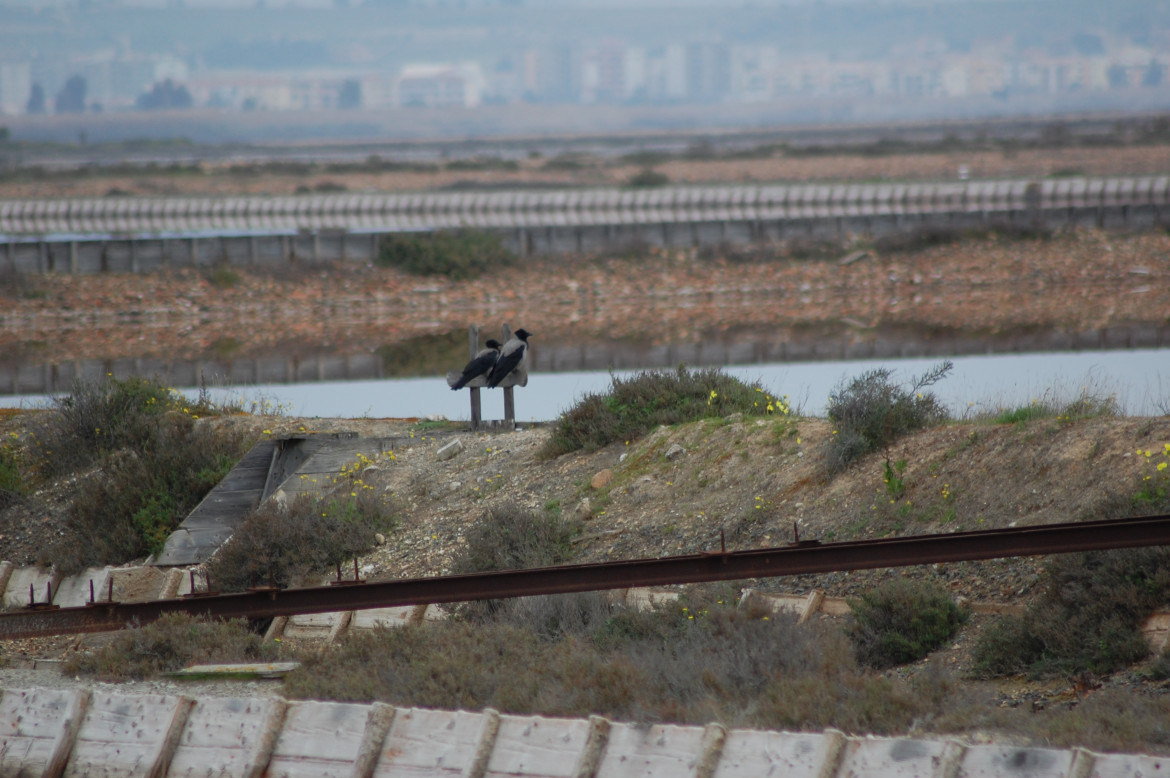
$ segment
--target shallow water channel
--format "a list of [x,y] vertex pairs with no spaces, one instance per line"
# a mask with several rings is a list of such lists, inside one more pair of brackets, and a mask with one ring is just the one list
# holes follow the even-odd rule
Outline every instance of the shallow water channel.
[[[930,390],[957,416],[1051,400],[1070,401],[1085,393],[1100,397],[1115,396],[1123,411],[1131,415],[1158,415],[1170,411],[1170,349],[966,356],[952,358],[954,370]],[[265,405],[287,415],[314,417],[416,417],[441,416],[451,419],[470,419],[469,393],[449,391],[442,377],[254,385],[212,390],[215,398]],[[909,382],[939,363],[941,358],[902,359],[799,362],[776,364],[725,365],[721,369],[746,381],[758,381],[772,396],[788,396],[794,410],[809,415],[823,415],[828,397],[839,384],[873,368],[891,369],[893,382]],[[611,383],[609,371],[533,372],[527,387],[515,389],[517,421],[551,421],[587,393],[606,391]],[[483,419],[503,418],[502,391],[482,390]],[[616,371],[614,375],[628,375],[636,371]]]

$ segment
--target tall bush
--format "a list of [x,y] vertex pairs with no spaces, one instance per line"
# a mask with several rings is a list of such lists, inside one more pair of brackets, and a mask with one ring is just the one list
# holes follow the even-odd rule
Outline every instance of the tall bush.
[[437,232],[428,234],[410,233],[391,233],[381,238],[377,262],[380,266],[396,268],[413,275],[441,275],[453,280],[474,279],[490,271],[513,265],[517,260],[516,256],[506,248],[498,237],[490,233],[474,230],[461,230],[452,232]]
[[840,384],[830,396],[827,413],[835,428],[828,445],[827,466],[831,472],[837,472],[868,453],[886,448],[900,436],[943,420],[947,415],[944,407],[933,394],[922,390],[942,380],[954,366],[952,362],[944,361],[906,386],[891,383],[892,370],[882,368],[867,371],[846,384]]

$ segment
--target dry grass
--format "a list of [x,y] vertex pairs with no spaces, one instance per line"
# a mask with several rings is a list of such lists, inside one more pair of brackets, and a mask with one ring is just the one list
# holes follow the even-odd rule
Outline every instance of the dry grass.
[[65,674],[91,676],[104,681],[138,680],[181,669],[192,664],[243,662],[270,662],[281,658],[281,645],[264,640],[249,628],[245,621],[209,622],[200,620],[185,614],[169,614],[145,626],[120,632],[108,643],[93,651],[69,655],[61,668]]
[[694,589],[684,604],[664,606],[653,612],[633,611],[590,595],[547,602],[488,623],[453,620],[355,636],[336,652],[308,662],[288,677],[285,692],[291,697],[364,701],[383,700],[399,705],[458,709],[491,707],[508,712],[560,716],[605,715],[619,720],[696,723],[718,720],[729,726],[791,728],[842,726],[850,730],[890,733],[906,729],[914,718],[927,715],[945,695],[919,695],[909,684],[864,673],[855,662],[846,637],[832,625],[797,625],[795,619],[739,607],[717,588],[704,593]]
[[313,574],[326,574],[337,565],[348,561],[374,547],[376,534],[391,532],[397,521],[398,508],[392,501],[368,488],[344,482],[324,495],[301,494],[285,502],[270,499],[253,511],[207,564],[208,575],[218,590],[228,592],[242,591],[251,586],[278,585],[284,587],[303,584]]

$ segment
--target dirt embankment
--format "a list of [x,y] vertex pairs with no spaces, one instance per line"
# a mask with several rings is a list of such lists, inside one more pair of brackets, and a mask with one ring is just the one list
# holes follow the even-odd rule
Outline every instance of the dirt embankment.
[[700,257],[693,251],[650,251],[638,258],[598,261],[555,258],[493,273],[488,280],[452,282],[370,267],[335,267],[326,272],[298,271],[277,276],[242,273],[229,285],[198,273],[39,278],[25,279],[26,289],[9,291],[0,310],[0,354],[50,363],[81,359],[257,357],[280,347],[362,353],[425,335],[462,329],[474,321],[494,328],[502,321],[518,322],[540,335],[539,344],[584,344],[628,338],[657,343],[690,343],[743,331],[770,332],[779,340],[818,330],[863,340],[882,330],[961,333],[975,337],[1016,332],[1082,333],[1115,326],[1165,327],[1170,321],[1170,237],[1162,232],[1132,236],[1080,231],[1041,241],[990,237],[954,241],[909,252],[875,251],[865,260],[841,267],[833,258],[786,259],[783,246],[760,251],[769,261],[745,262],[729,257]]
[[[226,164],[205,164],[200,173],[162,173],[145,171],[134,174],[35,177],[31,174],[0,182],[0,198],[92,197],[110,195],[287,195],[305,191],[388,192],[467,187],[582,186],[623,186],[644,167],[626,163],[607,164],[599,160],[569,166],[550,164],[542,159],[526,159],[510,170],[487,164],[482,170],[467,164],[427,171],[315,171],[293,174],[233,168]],[[949,153],[861,154],[791,156],[781,153],[746,159],[701,159],[671,158],[652,165],[673,184],[877,181],[956,181],[962,167],[971,178],[1043,178],[1055,175],[1124,176],[1164,174],[1170,170],[1170,144],[1107,148],[976,150]]]

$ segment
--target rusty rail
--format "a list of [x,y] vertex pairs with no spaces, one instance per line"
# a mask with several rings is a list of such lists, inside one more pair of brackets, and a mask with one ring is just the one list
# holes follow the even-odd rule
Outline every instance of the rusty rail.
[[110,631],[147,623],[169,612],[183,612],[213,618],[260,618],[410,605],[767,577],[1088,551],[1170,544],[1170,514],[1144,517],[835,543],[796,542],[788,546],[755,550],[709,552],[682,556],[463,575],[293,589],[266,588],[250,592],[131,603],[98,602],[75,608],[17,611],[0,614],[0,639]]

